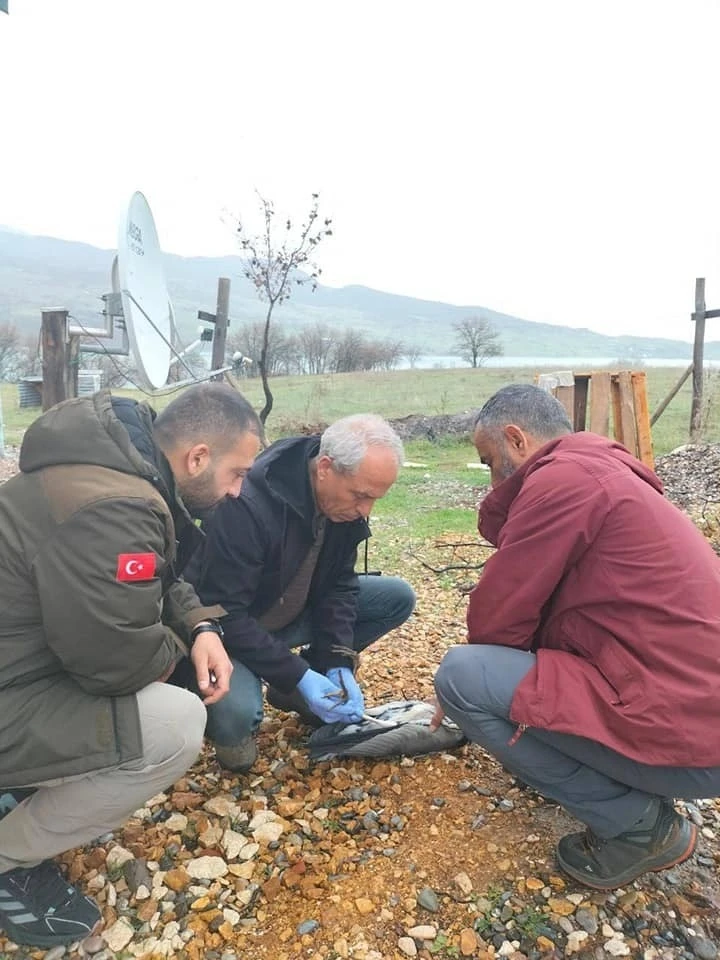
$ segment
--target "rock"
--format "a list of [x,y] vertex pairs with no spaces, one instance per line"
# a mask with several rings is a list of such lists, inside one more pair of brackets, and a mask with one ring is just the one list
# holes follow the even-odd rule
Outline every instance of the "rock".
[[102,936],[91,936],[83,940],[81,945],[85,953],[91,955],[99,953],[103,948],[105,944]]
[[163,882],[169,889],[175,892],[179,892],[187,888],[190,883],[191,878],[185,869],[181,867],[169,871],[164,875]]
[[320,925],[317,920],[312,919],[301,922],[297,927],[296,932],[298,936],[302,936],[314,933],[319,929]]
[[221,847],[227,859],[232,860],[237,859],[243,847],[247,845],[247,840],[245,836],[231,829],[226,829],[222,835],[221,843]]
[[503,799],[497,804],[497,809],[502,812],[508,812],[512,811],[515,807],[514,801],[507,799]]
[[478,938],[474,930],[469,928],[465,928],[460,932],[459,944],[460,954],[463,956],[472,956],[476,951],[478,944]]
[[188,875],[195,879],[217,879],[226,875],[228,871],[227,863],[221,858],[216,856],[203,856],[191,860],[187,863],[186,867]]
[[624,941],[616,938],[606,941],[604,945],[604,950],[612,956],[627,956],[631,954],[630,947]]
[[133,858],[124,862],[123,867],[123,875],[131,893],[136,894],[140,887],[145,887],[148,891],[152,884],[152,879],[145,860]]
[[183,833],[186,829],[188,825],[188,818],[183,814],[174,811],[164,822],[164,828],[170,832]]
[[566,947],[566,951],[567,955],[579,952],[583,943],[588,937],[588,933],[583,930],[569,932]]
[[257,844],[268,844],[272,842],[278,841],[284,832],[284,828],[282,822],[273,822],[269,821],[260,824],[257,828],[252,830],[252,835]]
[[463,872],[459,872],[453,879],[453,881],[460,891],[465,896],[469,896],[473,889],[473,885],[471,880],[467,873]]
[[718,953],[718,949],[714,943],[702,936],[689,938],[690,946],[695,956],[701,960],[716,960]]
[[551,897],[548,902],[550,909],[555,913],[561,916],[568,916],[574,913],[576,908],[574,903],[565,898],[559,898]]
[[432,941],[436,939],[437,935],[437,927],[434,925],[417,925],[407,930],[408,937],[425,941]]
[[259,852],[260,848],[259,843],[251,842],[247,842],[241,849],[237,857],[242,861],[249,861]]
[[588,934],[593,935],[598,931],[598,923],[597,918],[594,912],[588,908],[580,907],[575,911],[574,919],[578,926]]
[[424,887],[417,893],[417,904],[424,909],[434,913],[439,911],[440,907],[438,896],[432,888],[428,887]]
[[404,936],[398,939],[398,949],[404,954],[409,957],[416,957],[418,952],[414,940],[408,936]]
[[128,850],[119,845],[109,849],[106,859],[106,870],[111,871],[119,869],[128,861],[135,859],[134,854]]
[[110,950],[117,953],[125,949],[132,939],[135,933],[134,929],[128,920],[124,917],[120,917],[115,923],[103,932],[103,939]]
[[363,915],[371,914],[375,909],[375,904],[367,898],[359,898],[355,900],[355,904],[357,911]]
[[59,960],[64,956],[66,952],[66,948],[62,945],[58,945],[46,952],[44,956],[44,960]]
[[220,796],[215,796],[208,800],[203,805],[203,809],[212,814],[222,817],[228,817],[232,819],[242,819],[246,817],[238,803],[232,797]]

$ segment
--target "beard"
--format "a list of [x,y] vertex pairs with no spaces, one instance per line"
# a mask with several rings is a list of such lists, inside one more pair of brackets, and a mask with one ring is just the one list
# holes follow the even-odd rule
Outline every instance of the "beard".
[[194,517],[199,517],[210,514],[224,497],[218,496],[215,480],[215,470],[210,466],[198,477],[185,480],[182,484],[178,484],[178,491],[187,510]]

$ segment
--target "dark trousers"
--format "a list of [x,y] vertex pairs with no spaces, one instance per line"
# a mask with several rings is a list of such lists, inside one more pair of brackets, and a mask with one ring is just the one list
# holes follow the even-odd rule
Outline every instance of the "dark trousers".
[[[360,652],[384,635],[407,620],[415,607],[415,593],[407,582],[399,578],[384,576],[363,576],[360,579],[360,591],[353,640],[353,650]],[[215,743],[224,746],[236,745],[255,731],[263,718],[263,698],[261,682],[258,676],[234,658],[234,664],[229,693],[218,703],[208,706],[206,736]],[[306,611],[288,626],[274,633],[275,637],[283,640],[291,648],[312,645],[313,634],[310,614]]]
[[448,717],[455,721],[471,741],[479,744],[502,763],[509,771],[543,795],[560,803],[567,811],[587,825],[601,838],[610,838],[630,828],[642,815],[652,797],[694,799],[720,796],[720,768],[688,768],[646,765],[628,758],[597,742],[581,737],[530,727],[510,746],[517,727],[509,720],[510,708],[516,687],[534,664],[534,654],[501,646],[466,645],[452,648],[445,656],[436,674],[435,685],[438,698]]

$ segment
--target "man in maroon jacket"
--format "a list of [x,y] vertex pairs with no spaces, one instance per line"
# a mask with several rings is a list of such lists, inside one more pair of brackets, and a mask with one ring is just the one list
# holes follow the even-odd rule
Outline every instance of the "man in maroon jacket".
[[696,828],[674,810],[673,799],[720,796],[720,613],[720,562],[688,517],[664,498],[658,478],[622,446],[598,435],[574,431],[559,401],[532,385],[512,385],[497,392],[479,412],[474,439],[481,461],[490,467],[492,488],[480,507],[480,534],[497,547],[471,596],[467,616],[469,645],[450,649],[435,678],[440,717],[443,711],[514,774],[546,796],[559,802],[589,829],[561,838],[557,852],[560,867],[581,883],[604,890],[624,885],[647,871],[664,869],[691,856],[696,842]]

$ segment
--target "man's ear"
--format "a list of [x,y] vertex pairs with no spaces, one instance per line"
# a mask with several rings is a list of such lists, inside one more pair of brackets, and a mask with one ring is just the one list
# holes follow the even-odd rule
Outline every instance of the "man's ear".
[[503,433],[511,449],[521,455],[528,453],[529,445],[528,437],[521,428],[513,424],[509,424],[504,427]]
[[316,475],[319,480],[324,480],[332,469],[332,465],[333,463],[332,458],[326,455],[322,455],[317,457],[315,465],[315,469]]
[[196,443],[187,452],[184,459],[187,472],[189,477],[195,477],[201,475],[207,468],[211,460],[210,449],[206,443]]

